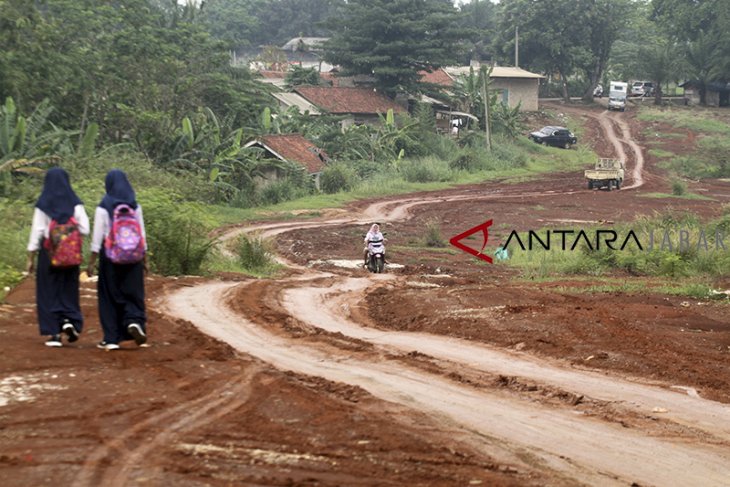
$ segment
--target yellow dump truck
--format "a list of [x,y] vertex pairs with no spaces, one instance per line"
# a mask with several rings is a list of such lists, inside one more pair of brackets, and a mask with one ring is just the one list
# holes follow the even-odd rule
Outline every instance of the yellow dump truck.
[[594,169],[589,169],[585,171],[585,176],[588,181],[588,189],[601,188],[606,188],[610,191],[615,188],[620,189],[624,179],[624,165],[620,160],[608,158],[600,158],[597,162]]

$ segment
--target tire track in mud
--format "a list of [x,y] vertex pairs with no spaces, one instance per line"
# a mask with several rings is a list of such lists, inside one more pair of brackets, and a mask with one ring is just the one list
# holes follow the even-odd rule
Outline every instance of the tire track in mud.
[[118,434],[88,455],[72,485],[76,487],[92,487],[96,486],[123,487],[129,484],[135,469],[144,464],[146,457],[157,448],[168,447],[178,436],[190,432],[230,413],[247,402],[251,391],[250,384],[260,370],[258,366],[251,366],[233,383],[229,383],[205,395],[149,417]]
[[691,396],[657,387],[648,387],[637,380],[631,381],[590,370],[554,365],[547,361],[466,340],[422,333],[389,331],[359,325],[350,318],[349,307],[363,300],[369,288],[378,285],[369,279],[350,277],[331,282],[325,287],[315,283],[306,283],[284,290],[280,298],[282,308],[306,325],[403,353],[414,351],[456,364],[457,369],[516,377],[554,386],[572,393],[603,401],[620,401],[624,407],[642,415],[650,415],[654,408],[666,409],[662,417],[687,427],[702,431],[716,441],[723,442],[730,448],[730,406],[698,397]]
[[[361,387],[380,399],[400,404],[436,417],[443,426],[469,437],[491,454],[494,449],[511,454],[512,462],[521,463],[520,458],[538,458],[528,467],[556,470],[580,482],[605,485],[637,482],[643,484],[673,485],[682,484],[723,485],[727,478],[726,466],[730,460],[729,449],[710,444],[689,444],[682,439],[653,438],[636,431],[564,410],[550,408],[490,391],[477,389],[392,361],[363,356],[353,351],[344,351],[322,344],[314,346],[271,333],[231,310],[228,301],[235,298],[236,283],[213,283],[178,291],[166,299],[166,313],[189,320],[204,332],[278,368]],[[418,338],[413,336],[410,349],[420,350]]]

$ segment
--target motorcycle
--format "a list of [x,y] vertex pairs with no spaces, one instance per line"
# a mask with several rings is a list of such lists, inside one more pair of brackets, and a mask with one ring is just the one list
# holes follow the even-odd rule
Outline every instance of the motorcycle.
[[595,88],[593,92],[593,96],[596,97],[601,98],[603,95],[603,89],[602,85],[598,84]]
[[370,272],[377,273],[382,273],[385,267],[385,259],[384,255],[385,251],[384,243],[384,239],[378,239],[376,240],[369,240],[367,244],[368,253],[367,264],[367,268]]

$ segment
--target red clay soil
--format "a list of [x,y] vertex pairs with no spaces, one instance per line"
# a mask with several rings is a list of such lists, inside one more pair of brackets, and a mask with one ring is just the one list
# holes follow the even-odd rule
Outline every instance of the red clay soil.
[[[477,452],[428,417],[376,399],[357,387],[276,370],[200,333],[191,324],[160,314],[157,301],[176,288],[195,285],[196,279],[167,279],[155,276],[147,278],[150,348],[125,344],[121,351],[106,352],[94,346],[101,339],[93,284],[83,284],[82,307],[87,321],[80,341],[57,350],[45,347],[36,329],[33,282],[26,281],[11,292],[0,309],[0,336],[5,344],[0,361],[0,421],[0,476],[3,486],[56,485],[495,485],[563,485],[560,481],[495,460],[488,452]],[[574,289],[602,284],[600,280],[541,283],[517,280],[517,272],[504,265],[487,265],[461,252],[419,251],[427,223],[437,222],[446,238],[493,217],[490,245],[506,236],[508,231],[566,226],[565,220],[626,223],[642,215],[691,212],[703,219],[717,217],[730,199],[730,184],[718,181],[693,183],[692,190],[715,197],[714,201],[641,197],[648,192],[669,192],[670,183],[654,158],[645,152],[647,177],[642,189],[626,191],[588,191],[580,173],[546,175],[535,181],[505,185],[495,182],[426,194],[446,197],[469,190],[476,196],[498,190],[505,197],[471,201],[464,200],[414,207],[408,220],[383,223],[389,239],[389,260],[406,265],[394,282],[372,291],[362,319],[387,329],[422,331],[471,339],[608,372],[696,388],[701,396],[730,403],[730,324],[728,303],[668,296],[657,293],[590,293]],[[361,259],[361,225],[289,231],[276,238],[279,252],[300,265],[324,258]],[[254,293],[240,306],[292,336],[302,331],[288,328],[285,313],[263,305]],[[583,137],[601,152],[613,150],[601,139],[597,122],[586,115]],[[686,139],[663,138],[665,151],[688,145],[694,136],[688,132]],[[629,111],[627,115],[642,146],[646,132]],[[346,210],[354,213],[372,202],[360,201]],[[416,286],[414,282],[436,283],[438,287]],[[432,280],[434,273],[452,276]],[[342,273],[363,272],[329,268]]]
[[9,401],[0,410],[0,474],[3,486],[60,485],[469,485],[544,485],[540,478],[474,454],[469,447],[439,432],[429,419],[374,399],[359,388],[279,371],[233,352],[229,347],[203,335],[186,322],[169,320],[154,310],[155,297],[174,287],[193,285],[191,280],[172,281],[154,277],[146,281],[151,307],[149,331],[151,347],[139,349],[131,342],[118,351],[107,352],[94,347],[101,335],[93,298],[94,286],[86,283],[82,289],[86,328],[79,342],[56,349],[45,347],[34,320],[34,293],[32,281],[25,281],[8,296],[0,314],[4,352],[0,361],[1,397]]

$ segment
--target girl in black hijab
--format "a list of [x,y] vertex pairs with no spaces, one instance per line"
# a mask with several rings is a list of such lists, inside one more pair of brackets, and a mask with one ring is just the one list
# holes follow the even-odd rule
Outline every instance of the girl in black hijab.
[[146,238],[141,206],[137,203],[135,193],[124,172],[116,169],[108,173],[105,180],[106,193],[95,212],[94,229],[91,245],[91,254],[87,269],[89,276],[94,274],[97,255],[99,260],[98,300],[99,314],[104,337],[97,347],[107,350],[118,350],[121,341],[134,340],[139,346],[147,342],[144,282],[144,272],[146,268],[146,253],[143,261],[130,264],[115,264],[108,257],[103,249],[105,240],[110,231],[115,208],[124,203],[134,211],[146,244]]
[[73,217],[82,235],[89,235],[89,220],[82,203],[71,187],[67,172],[60,168],[52,168],[47,171],[42,192],[35,206],[28,246],[28,258],[27,269],[30,275],[36,271],[36,293],[37,311],[40,334],[49,337],[45,344],[51,347],[62,347],[61,334],[66,334],[69,342],[76,342],[83,327],[83,319],[80,308],[79,297],[79,266],[62,268],[52,267],[49,256],[44,244],[49,237],[49,229],[52,219],[59,224],[66,224]]

